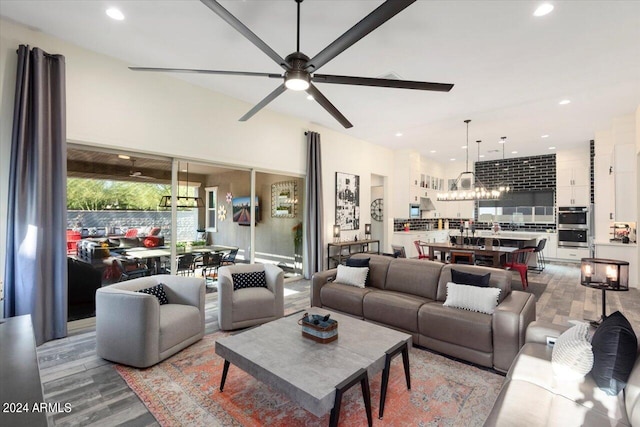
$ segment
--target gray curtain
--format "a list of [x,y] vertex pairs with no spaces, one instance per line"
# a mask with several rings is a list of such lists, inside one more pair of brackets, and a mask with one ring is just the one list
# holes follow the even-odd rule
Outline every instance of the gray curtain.
[[52,339],[64,337],[67,333],[66,188],[66,112],[65,89],[65,61],[62,55],[50,55],[39,49],[21,45],[18,50],[18,55],[9,183],[4,313],[6,317],[31,314],[37,346]]
[[305,253],[304,260],[306,264],[306,273],[305,278],[309,279],[314,273],[323,270],[324,261],[323,256],[324,242],[323,199],[322,178],[320,134],[313,132],[306,132],[307,144],[307,173],[305,197],[305,218],[306,226]]

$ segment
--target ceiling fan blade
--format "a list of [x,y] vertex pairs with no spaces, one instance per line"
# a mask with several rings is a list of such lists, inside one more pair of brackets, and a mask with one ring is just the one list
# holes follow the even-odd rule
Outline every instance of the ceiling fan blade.
[[333,105],[312,83],[306,91],[309,94],[330,114],[339,122],[346,128],[350,128],[354,126],[347,120],[345,116],[340,113],[334,105]]
[[191,73],[211,74],[224,75],[254,76],[259,77],[281,78],[284,76],[280,74],[253,72],[235,71],[214,70],[200,69],[167,68],[145,67],[127,67],[131,70],[136,71],[166,72]]
[[341,53],[394,16],[416,1],[417,0],[388,0],[360,21],[319,53],[308,61],[305,67],[307,71],[314,72]]
[[240,21],[215,0],[199,0],[240,33],[279,65],[285,69],[288,69],[288,65],[285,60],[254,33]]
[[319,83],[328,83],[354,85],[382,87],[436,91],[448,92],[453,88],[453,84],[401,80],[377,78],[357,77],[348,76],[330,75],[315,74],[312,78],[313,81]]
[[285,91],[287,90],[284,84],[282,84],[268,95],[248,112],[238,120],[241,121],[246,121]]

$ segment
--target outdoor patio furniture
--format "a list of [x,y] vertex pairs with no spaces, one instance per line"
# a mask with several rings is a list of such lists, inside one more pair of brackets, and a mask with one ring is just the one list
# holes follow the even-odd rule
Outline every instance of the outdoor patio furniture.
[[236,248],[234,249],[233,249],[226,255],[222,258],[222,264],[223,266],[228,265],[235,265],[235,259],[239,250],[240,249]]
[[187,253],[182,255],[178,256],[177,263],[177,274],[182,275],[189,275],[193,274],[195,270],[194,259],[194,255],[190,253]]
[[116,270],[120,273],[118,280],[120,282],[147,276],[151,276],[151,272],[145,264],[143,264],[136,260],[131,260],[124,258],[117,258],[113,260],[113,265]]

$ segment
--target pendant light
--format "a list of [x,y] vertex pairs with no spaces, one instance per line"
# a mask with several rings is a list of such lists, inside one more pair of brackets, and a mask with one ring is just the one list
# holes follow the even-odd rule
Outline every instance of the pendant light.
[[466,170],[459,175],[447,192],[437,193],[437,201],[455,201],[478,200],[495,200],[501,198],[501,192],[496,189],[487,189],[483,183],[477,178],[474,172],[469,170],[468,163],[469,122],[472,120],[465,120],[467,129],[466,132]]
[[[188,196],[189,186],[189,165],[187,162],[186,177],[186,194],[183,196],[180,195],[180,187],[178,184],[177,193],[178,191],[176,206],[178,208],[197,208],[204,207],[204,203],[201,197]],[[167,195],[162,197],[158,207],[167,208],[172,208],[172,195]],[[178,162],[178,169],[180,168],[180,164]]]

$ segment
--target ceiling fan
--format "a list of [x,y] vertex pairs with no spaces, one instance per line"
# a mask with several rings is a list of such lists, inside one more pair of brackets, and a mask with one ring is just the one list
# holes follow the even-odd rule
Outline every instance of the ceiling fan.
[[131,158],[132,165],[129,173],[129,177],[135,178],[148,179],[156,179],[153,177],[144,175],[142,171],[138,170],[135,170],[135,160]]
[[240,21],[215,0],[199,0],[272,59],[285,70],[284,74],[236,71],[168,68],[128,67],[135,71],[150,71],[195,73],[262,77],[284,79],[283,83],[238,120],[246,121],[288,89],[298,91],[305,91],[310,95],[330,114],[347,129],[353,126],[338,110],[316,87],[313,83],[324,83],[396,88],[447,92],[452,89],[453,84],[449,84],[402,80],[334,75],[313,74],[321,67],[417,0],[388,0],[335,40],[314,57],[310,58],[300,51],[300,6],[303,0],[294,0],[297,4],[297,38],[296,51],[283,58]]

